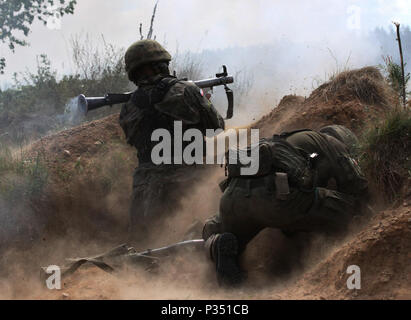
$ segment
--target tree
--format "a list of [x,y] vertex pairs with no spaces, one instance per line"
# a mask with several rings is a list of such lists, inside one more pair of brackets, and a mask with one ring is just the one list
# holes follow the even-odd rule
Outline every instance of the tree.
[[[384,72],[386,80],[391,87],[398,95],[403,104],[406,99],[407,94],[406,89],[409,82],[411,76],[410,73],[406,73],[403,78],[403,72],[400,64],[394,62],[391,56],[383,56],[384,65],[380,65],[380,69]],[[405,62],[404,69],[407,65]]]
[[[155,35],[153,39],[153,27],[155,19],[157,9],[159,0],[157,0],[153,9],[153,11],[151,19],[150,26],[146,39],[151,39],[156,40],[156,36]],[[143,26],[141,22],[139,25],[140,40],[142,40],[144,39],[143,30]]]
[[[18,46],[27,46],[28,42],[23,38],[28,36],[32,24],[36,18],[46,25],[48,18],[53,17],[61,18],[66,14],[73,14],[76,3],[76,0],[0,0],[0,41],[8,46],[13,53],[17,45]],[[6,65],[5,58],[0,57],[0,73],[2,74]],[[19,34],[20,36],[16,35],[16,31]]]

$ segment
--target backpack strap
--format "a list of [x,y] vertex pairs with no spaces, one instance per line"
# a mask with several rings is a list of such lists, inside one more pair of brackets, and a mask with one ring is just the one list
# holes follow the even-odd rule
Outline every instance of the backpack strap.
[[292,135],[296,133],[311,131],[314,131],[311,129],[300,129],[296,130],[283,132],[280,134],[275,134],[274,133],[273,138],[278,139],[285,139]]
[[145,86],[138,87],[133,93],[131,99],[133,103],[141,108],[145,109],[163,100],[164,97],[172,86],[176,83],[180,81],[180,80],[170,75],[159,79],[151,85],[150,85],[148,91]]
[[159,100],[154,103],[156,103],[162,100],[167,93],[170,88],[175,84],[180,81],[180,80],[173,76],[168,76],[163,78],[156,84],[155,89],[156,100]]
[[172,76],[168,76],[163,78],[157,83],[156,87],[160,90],[167,90],[176,83],[182,80],[175,78],[177,77]]

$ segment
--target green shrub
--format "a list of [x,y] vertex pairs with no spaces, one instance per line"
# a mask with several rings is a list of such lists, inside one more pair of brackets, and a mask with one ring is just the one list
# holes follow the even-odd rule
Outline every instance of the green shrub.
[[399,197],[399,193],[411,175],[411,110],[397,108],[392,111],[372,128],[365,133],[362,139],[362,153],[361,158],[362,166],[370,181],[375,188],[383,193],[386,200],[392,201]]
[[[28,140],[78,124],[79,123],[68,123],[67,118],[62,116],[66,112],[66,107],[71,99],[81,94],[88,96],[102,96],[109,92],[120,92],[131,91],[130,83],[124,69],[123,58],[123,49],[118,49],[112,45],[107,44],[102,37],[102,44],[94,44],[87,35],[85,40],[78,36],[72,39],[73,64],[74,68],[73,73],[59,77],[45,53],[37,57],[37,67],[34,72],[30,71],[14,74],[14,83],[12,87],[6,90],[0,91],[0,141],[18,144],[22,136]],[[92,112],[85,117],[85,121],[97,119],[118,111],[118,107],[113,109],[106,107]]]
[[[384,63],[383,65],[380,65],[380,68],[383,72],[385,76],[386,81],[390,86],[398,95],[402,101],[403,93],[402,70],[400,65],[394,62],[390,56],[385,56],[387,57],[383,57]],[[406,89],[410,79],[410,73],[406,73],[404,78],[405,84]],[[403,67],[406,68],[406,62]]]
[[30,198],[39,196],[43,191],[48,179],[48,171],[44,162],[44,158],[41,153],[38,153],[37,157],[34,159],[25,158],[22,150],[18,156],[14,155],[8,147],[0,144],[0,194],[2,198],[10,202],[20,202]]

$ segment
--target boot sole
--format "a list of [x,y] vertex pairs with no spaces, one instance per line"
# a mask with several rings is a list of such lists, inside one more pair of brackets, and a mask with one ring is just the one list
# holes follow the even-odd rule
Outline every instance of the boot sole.
[[217,244],[217,265],[216,267],[217,271],[218,281],[220,285],[228,285],[230,286],[239,284],[242,280],[241,271],[237,263],[238,247],[237,239],[233,234],[229,233],[225,233],[220,235]]

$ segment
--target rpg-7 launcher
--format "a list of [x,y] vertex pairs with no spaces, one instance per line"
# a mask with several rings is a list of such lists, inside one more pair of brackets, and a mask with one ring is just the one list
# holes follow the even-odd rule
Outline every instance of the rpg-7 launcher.
[[[78,96],[78,109],[85,114],[89,111],[100,108],[104,106],[112,106],[118,104],[125,103],[130,100],[132,92],[126,93],[109,93],[102,97],[86,97],[82,94]],[[213,89],[213,87],[224,86],[226,93],[228,101],[228,106],[227,110],[226,119],[231,119],[233,115],[234,100],[233,95],[233,91],[226,85],[233,83],[234,79],[232,76],[228,75],[226,66],[224,64],[222,73],[218,73],[215,78],[193,81],[192,82],[200,88],[208,88]]]

